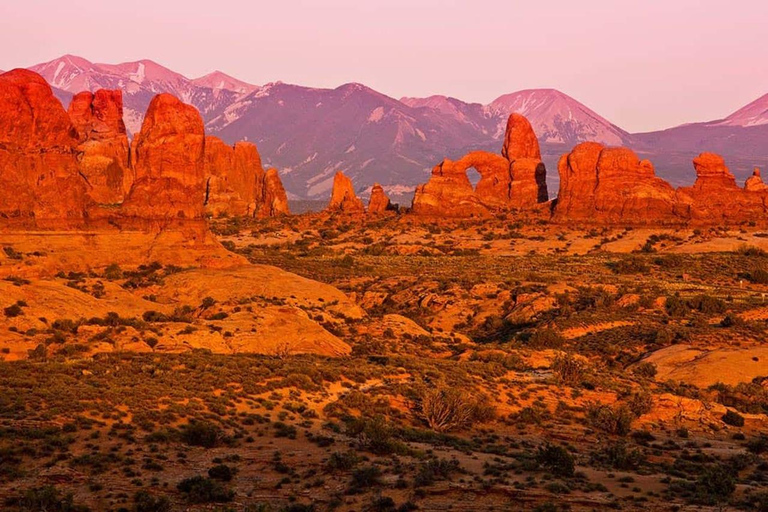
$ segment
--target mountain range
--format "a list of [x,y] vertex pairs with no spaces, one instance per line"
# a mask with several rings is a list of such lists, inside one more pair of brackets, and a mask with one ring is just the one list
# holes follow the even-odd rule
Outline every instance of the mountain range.
[[753,166],[768,160],[768,94],[721,120],[684,125],[657,132],[633,134],[623,130],[573,98],[555,89],[531,89],[504,95],[485,105],[437,95],[424,98],[392,98],[361,84],[351,83],[330,90],[275,82],[263,85],[250,84],[218,71],[193,80],[149,60],[117,64],[98,64],[76,56],[66,55],[55,60],[30,67],[49,81],[57,96],[66,107],[74,94],[83,90],[120,89],[124,95],[124,117],[129,133],[137,133],[150,100],[156,93],[169,92],[200,110],[208,132],[230,143],[245,139],[256,143],[266,165],[277,167],[290,196],[295,199],[327,199],[335,172],[341,170],[351,177],[359,192],[366,196],[374,182],[380,182],[392,197],[406,201],[417,184],[425,182],[433,166],[445,158],[455,158],[474,148],[499,152],[508,115],[515,111],[529,118],[541,142],[551,190],[557,190],[557,159],[580,141],[594,140],[612,146],[628,146],[655,163],[658,174],[676,185],[690,184],[694,179],[691,158],[704,150],[723,153],[737,177],[746,178]]

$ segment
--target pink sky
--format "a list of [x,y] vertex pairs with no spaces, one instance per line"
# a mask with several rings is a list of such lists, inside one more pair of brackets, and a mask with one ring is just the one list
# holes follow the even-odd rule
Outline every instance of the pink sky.
[[93,61],[114,63],[149,58],[193,78],[217,69],[258,85],[276,81],[331,88],[346,82],[361,82],[393,97],[444,94],[484,104],[505,93],[527,88],[552,87],[562,90],[629,131],[660,129],[687,122],[720,118],[768,92],[768,2],[761,0],[530,0],[523,2],[511,0],[269,0],[215,0],[203,1],[161,0],[99,1],[67,0],[3,0],[0,36],[0,69],[29,66],[70,52]]

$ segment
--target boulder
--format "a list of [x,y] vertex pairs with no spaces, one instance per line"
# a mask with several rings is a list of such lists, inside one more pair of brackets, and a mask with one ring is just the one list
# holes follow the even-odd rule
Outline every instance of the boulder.
[[99,90],[94,93],[86,91],[75,95],[69,106],[68,112],[78,134],[79,144],[77,148],[80,173],[86,181],[88,195],[96,204],[111,205],[122,203],[133,182],[133,176],[129,169],[129,146],[123,116],[122,92],[118,90]]

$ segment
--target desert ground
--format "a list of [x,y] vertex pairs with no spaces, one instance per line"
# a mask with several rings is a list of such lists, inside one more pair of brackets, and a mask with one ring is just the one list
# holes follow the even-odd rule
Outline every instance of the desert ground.
[[209,248],[202,251],[173,239],[149,243],[138,234],[1,233],[0,402],[0,501],[7,510],[437,511],[768,510],[768,233],[755,227],[682,229],[572,227],[501,215],[483,220],[444,221],[389,214],[377,218],[321,213],[258,220],[223,216],[212,220]]

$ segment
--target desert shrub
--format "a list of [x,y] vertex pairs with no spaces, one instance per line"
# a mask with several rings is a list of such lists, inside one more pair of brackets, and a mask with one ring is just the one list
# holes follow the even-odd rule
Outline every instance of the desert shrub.
[[120,279],[123,277],[123,273],[120,267],[117,263],[112,263],[105,268],[104,275],[105,278],[110,281]]
[[12,305],[4,308],[4,312],[5,316],[11,318],[23,315],[23,311],[21,307],[18,303]]
[[717,314],[725,312],[726,308],[725,302],[720,299],[705,294],[701,294],[693,298],[688,301],[690,307],[704,314]]
[[377,485],[380,483],[381,471],[377,466],[366,466],[355,470],[352,474],[352,480],[350,486],[350,492],[354,493],[364,489],[368,489]]
[[758,268],[750,272],[747,276],[748,280],[756,284],[768,284],[768,271],[762,268]]
[[561,347],[565,344],[565,339],[560,332],[550,328],[543,328],[535,331],[528,340],[527,344],[531,347],[537,349],[556,349]]
[[575,463],[574,458],[568,450],[561,446],[547,444],[546,446],[540,447],[535,460],[542,466],[546,468],[556,476],[561,477],[570,477],[574,475],[575,469]]
[[199,446],[207,448],[211,448],[215,446],[223,439],[224,435],[221,429],[216,425],[210,422],[204,421],[193,421],[181,427],[181,439],[187,444],[191,446]]
[[87,507],[75,504],[71,494],[63,496],[54,486],[49,485],[47,486],[32,488],[26,491],[19,497],[10,499],[7,503],[22,511],[29,512],[89,512]]
[[626,257],[608,265],[617,273],[620,274],[631,274],[646,273],[649,271],[649,267],[641,257]]
[[219,464],[212,467],[208,470],[208,476],[213,479],[227,482],[232,480],[234,476],[237,472],[237,469],[229,466],[225,464]]
[[721,320],[720,325],[726,328],[742,326],[746,323],[740,316],[732,313],[729,313]]
[[635,418],[631,410],[625,404],[611,405],[592,405],[587,408],[587,420],[592,427],[598,430],[615,435],[625,436],[631,431],[631,425]]
[[23,254],[19,252],[16,251],[13,247],[9,246],[4,246],[3,250],[8,258],[16,260],[22,260],[23,258]]
[[639,377],[651,379],[655,377],[657,373],[657,368],[655,364],[650,362],[644,362],[639,364],[633,369],[633,373]]
[[768,253],[762,249],[758,247],[752,245],[744,244],[739,247],[737,253],[743,256],[752,257],[764,257],[768,256]]
[[722,421],[729,425],[737,427],[743,427],[745,423],[744,417],[734,411],[729,410],[721,417]]
[[228,502],[232,500],[234,496],[234,492],[226,488],[218,481],[200,476],[196,476],[182,480],[177,486],[177,489],[185,495],[189,502],[194,503],[215,503]]
[[414,478],[414,487],[426,487],[431,485],[438,481],[446,480],[450,478],[451,474],[459,471],[458,461],[454,460],[433,459],[422,465]]
[[368,418],[351,419],[347,424],[346,433],[352,437],[356,437],[361,448],[376,454],[381,455],[395,453],[406,453],[408,450],[406,446],[395,438],[395,432],[382,416],[378,416],[372,419]]
[[705,469],[696,481],[695,488],[694,501],[701,504],[711,505],[726,501],[734,492],[736,488],[736,479],[731,469],[723,465],[714,465]]
[[670,316],[677,317],[685,316],[692,310],[700,312],[704,314],[720,314],[725,312],[726,308],[725,302],[718,298],[703,294],[699,295],[686,300],[676,296],[668,297],[665,306],[667,312]]
[[166,496],[155,497],[145,491],[139,491],[134,497],[133,512],[169,512],[173,509],[170,501]]
[[763,434],[747,442],[747,450],[751,453],[759,455],[768,452],[768,436]]
[[626,400],[628,409],[636,416],[639,417],[652,411],[653,403],[653,396],[647,391],[641,391],[631,394]]
[[561,354],[556,357],[552,365],[552,370],[558,383],[563,385],[574,386],[581,383],[586,373],[586,363],[571,354]]
[[593,462],[596,462],[617,470],[630,470],[637,469],[646,458],[639,449],[630,449],[626,442],[620,441],[621,442],[611,443],[592,455]]
[[469,427],[477,422],[489,421],[495,416],[495,412],[484,397],[474,398],[458,390],[452,389],[436,389],[425,392],[422,396],[417,407],[419,416],[433,431],[442,432]]
[[325,465],[327,471],[348,471],[354,468],[359,463],[361,459],[354,451],[351,450],[346,452],[336,452],[332,453]]

